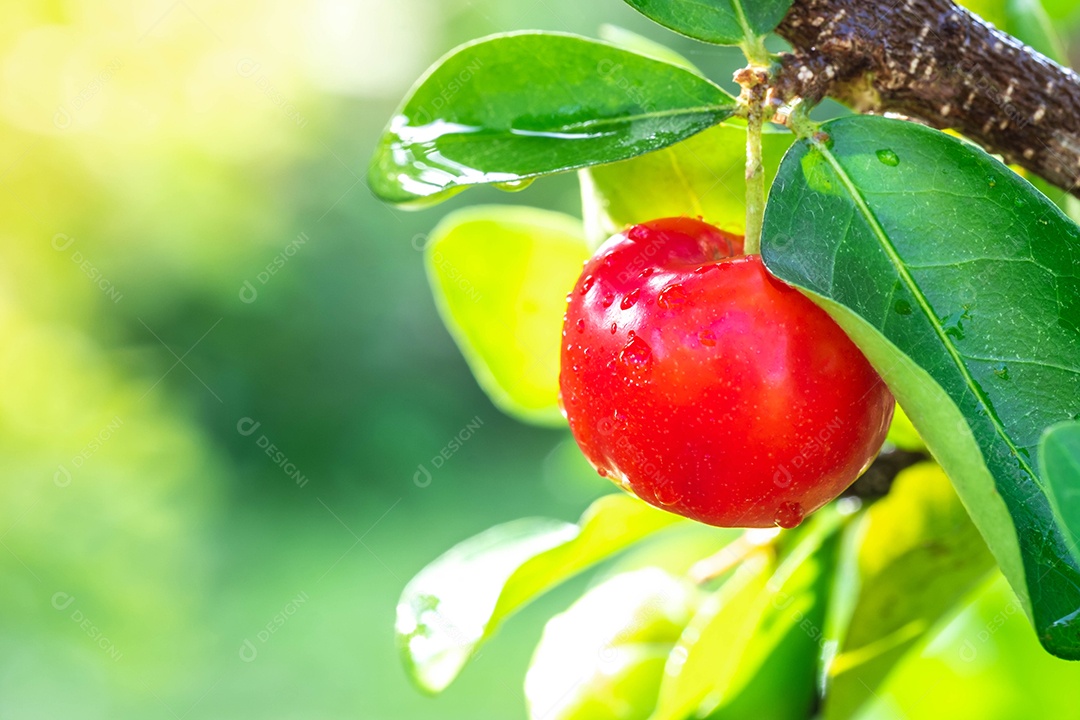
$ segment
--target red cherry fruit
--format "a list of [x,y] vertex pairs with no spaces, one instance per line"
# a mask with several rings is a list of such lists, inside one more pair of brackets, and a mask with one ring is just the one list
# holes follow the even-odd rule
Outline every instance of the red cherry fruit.
[[792,527],[846,489],[871,462],[884,441],[894,407],[893,397],[865,357],[831,318],[802,294],[768,274],[758,255],[743,255],[743,239],[689,218],[669,218],[638,225],[606,242],[587,264],[568,303],[561,360],[561,400],[575,438],[594,468],[651,504],[711,525],[730,527]]

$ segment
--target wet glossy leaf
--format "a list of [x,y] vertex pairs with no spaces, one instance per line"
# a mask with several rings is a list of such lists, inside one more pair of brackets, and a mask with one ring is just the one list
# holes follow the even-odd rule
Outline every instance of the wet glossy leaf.
[[1045,479],[1060,519],[1069,535],[1069,544],[1073,551],[1074,556],[1080,558],[1080,423],[1070,422],[1060,424],[1048,429],[1041,442],[1039,455]]
[[799,141],[787,155],[772,191],[765,224],[764,256],[771,271],[815,297],[851,335],[882,374],[924,440],[944,467],[1028,612],[1045,647],[1064,657],[1080,657],[1080,567],[1070,554],[1038,478],[1037,447],[1044,428],[1077,415],[1080,398],[1080,229],[1025,181],[984,152],[947,135],[912,123],[865,116],[837,120],[822,126],[832,139],[828,146]]
[[566,424],[558,407],[559,354],[566,293],[572,289],[590,252],[583,241],[580,222],[568,216],[524,207],[492,206],[463,209],[447,216],[433,232],[425,251],[428,274],[441,315],[481,386],[501,409],[524,420],[554,425]]
[[[587,235],[590,243],[596,245],[630,225],[662,217],[682,216],[699,217],[730,232],[743,233],[745,228],[745,164],[746,130],[738,125],[723,124],[663,150],[626,161],[586,169],[580,172]],[[763,137],[764,160],[766,179],[771,181],[785,152],[794,140],[788,132],[768,132]]]
[[531,600],[588,567],[620,551],[655,532],[681,520],[676,516],[659,511],[632,497],[620,494],[607,496],[595,502],[577,525],[544,518],[528,518],[496,526],[455,546],[420,572],[405,588],[397,608],[396,632],[403,660],[412,680],[422,689],[433,694],[443,691],[457,676],[479,646],[497,629],[501,622]]
[[877,691],[879,686],[905,654],[951,610],[982,582],[994,566],[994,560],[941,468],[932,462],[909,467],[897,477],[888,495],[871,506],[851,531],[858,536],[858,551],[852,578],[858,590],[836,654],[828,669],[825,714],[827,720],[848,718]]
[[373,192],[391,202],[437,201],[469,185],[494,183],[519,184],[534,177],[629,158],[675,143],[730,117],[735,107],[734,99],[710,81],[686,69],[601,42],[565,34],[527,32],[488,37],[460,47],[441,60],[419,81],[391,122],[376,151],[369,175]]
[[679,33],[702,41],[724,45],[736,45],[767,34],[777,27],[791,6],[793,0],[626,0],[627,3],[654,21]]
[[525,691],[530,717],[536,720],[646,720],[655,704],[667,657],[691,617],[697,598],[695,586],[656,568],[645,568],[613,576],[589,591],[565,612],[551,619],[547,624],[525,679]]

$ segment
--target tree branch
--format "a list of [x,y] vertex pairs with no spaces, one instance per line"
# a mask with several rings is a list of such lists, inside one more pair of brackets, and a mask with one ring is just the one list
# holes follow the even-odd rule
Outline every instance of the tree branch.
[[1007,159],[1080,197],[1080,77],[947,0],[797,0],[777,32],[791,43],[795,52],[783,56],[773,99],[778,103],[801,97],[815,102],[829,94],[861,112],[893,112],[913,117],[939,128],[952,128]]

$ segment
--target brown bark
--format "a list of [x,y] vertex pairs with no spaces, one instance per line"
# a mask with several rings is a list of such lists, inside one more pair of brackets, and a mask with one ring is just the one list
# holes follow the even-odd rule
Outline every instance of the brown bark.
[[829,94],[862,112],[892,112],[916,118],[938,128],[953,128],[994,152],[1080,197],[1080,77],[947,0],[797,0],[777,31],[793,45],[794,52],[784,56],[774,94],[779,102],[799,96],[816,101]]

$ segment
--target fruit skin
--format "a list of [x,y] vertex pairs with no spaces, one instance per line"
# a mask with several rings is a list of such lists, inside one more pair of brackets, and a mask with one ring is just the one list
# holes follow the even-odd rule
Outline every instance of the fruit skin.
[[560,370],[561,401],[575,439],[595,468],[651,504],[708,524],[727,527],[792,527],[847,488],[874,458],[886,435],[894,409],[894,398],[860,351],[828,315],[797,291],[768,274],[758,255],[742,256],[742,239],[692,218],[668,218],[635,226],[605,243],[589,261],[568,300]]

